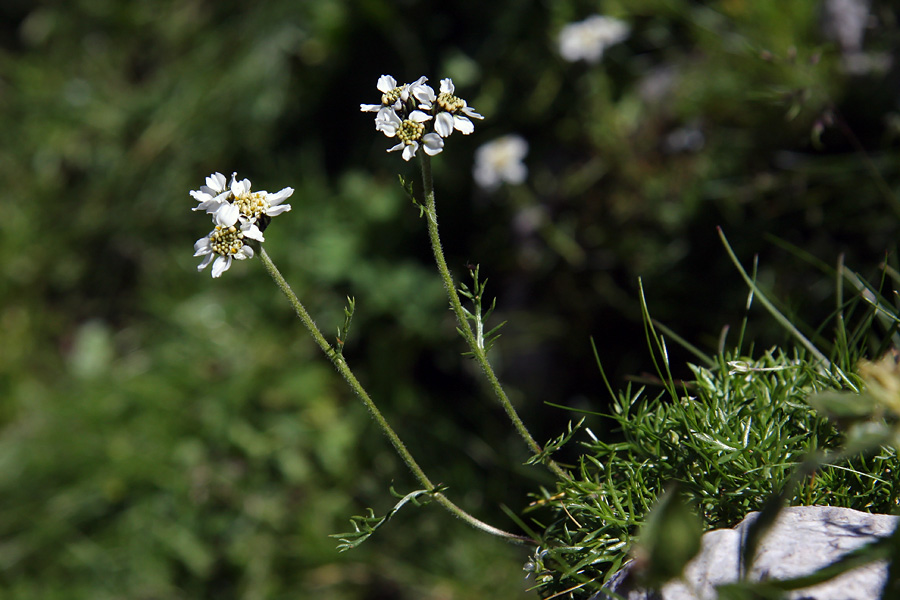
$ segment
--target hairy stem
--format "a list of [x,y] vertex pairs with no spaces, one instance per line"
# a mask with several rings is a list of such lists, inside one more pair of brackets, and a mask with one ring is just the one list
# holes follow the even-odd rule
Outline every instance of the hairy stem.
[[[500,403],[520,436],[534,454],[540,454],[543,450],[530,433],[510,401],[486,356],[485,350],[479,345],[467,319],[457,291],[456,286],[445,259],[439,235],[433,181],[429,157],[424,152],[420,155],[425,199],[424,211],[428,221],[428,231],[436,263],[452,308],[456,316],[459,327],[472,353]],[[569,481],[570,475],[549,457],[544,463],[556,476]]]
[[[388,438],[398,454],[419,482],[428,490],[434,492],[435,487],[382,414],[350,369],[342,355],[335,352],[264,249],[260,249],[260,257],[267,271],[291,304],[300,319],[317,344],[351,388],[364,404],[373,418]],[[474,517],[448,499],[444,493],[431,493],[436,502],[453,514],[475,528],[515,543],[533,543],[531,539],[496,528]]]

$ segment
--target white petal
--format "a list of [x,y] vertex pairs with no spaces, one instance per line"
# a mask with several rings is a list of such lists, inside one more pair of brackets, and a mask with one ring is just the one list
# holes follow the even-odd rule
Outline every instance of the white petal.
[[409,114],[409,119],[417,123],[425,122],[431,119],[432,117],[423,112],[419,110],[414,110]]
[[395,134],[402,122],[393,109],[389,108],[383,111],[380,111],[376,118],[376,131],[383,131],[387,137],[394,137]]
[[217,224],[223,227],[230,227],[236,223],[240,214],[240,210],[238,206],[232,203],[225,202],[214,212],[214,219]]
[[474,126],[472,122],[465,117],[457,115],[453,119],[455,129],[458,130],[465,135],[471,134],[474,130]]
[[394,89],[397,85],[395,78],[389,75],[382,75],[378,80],[376,88],[381,92],[386,93]]
[[215,256],[215,254],[211,253],[207,254],[205,258],[197,268],[198,272],[203,270],[208,266]]
[[402,156],[405,161],[408,161],[415,156],[415,154],[418,148],[418,142],[413,141],[404,148],[403,151]]
[[283,213],[291,210],[291,204],[281,204],[276,206],[271,206],[268,210],[264,211],[267,216],[272,217],[279,215]]
[[241,227],[241,230],[245,238],[253,239],[259,242],[265,242],[262,231],[254,224],[246,224]]
[[395,137],[398,125],[393,123],[384,121],[379,121],[381,122],[376,122],[376,130],[384,133],[386,137]]
[[452,134],[454,127],[454,120],[452,114],[445,112],[440,112],[435,118],[435,122],[434,127],[436,132],[442,137],[447,137]]
[[450,78],[446,78],[441,80],[440,89],[441,93],[446,93],[453,94],[455,90],[455,86]]
[[211,249],[209,241],[209,236],[204,236],[196,241],[194,245],[194,251],[195,249],[194,257],[199,256],[211,253]]
[[214,198],[208,196],[206,200],[202,202],[196,207],[191,210],[198,211],[202,210],[210,214],[215,213],[222,205],[226,203],[226,194],[224,193]]
[[382,108],[382,104],[360,104],[360,110],[363,112],[376,112]]
[[391,152],[403,149],[405,145],[402,141],[394,146],[388,149],[387,152]]
[[231,255],[225,256],[220,255],[214,260],[211,273],[213,278],[217,278],[221,276],[221,274],[228,270],[231,265],[232,259]]
[[249,192],[251,186],[251,182],[247,179],[240,180],[242,181],[233,180],[231,186],[231,191],[234,195],[239,197],[244,195]]
[[479,119],[485,118],[480,114],[476,112],[472,109],[467,106],[462,109],[462,111],[465,115],[469,117]]
[[424,151],[430,156],[434,156],[442,151],[444,145],[444,141],[442,137],[434,133],[429,133],[422,137]]
[[281,203],[285,199],[289,197],[293,194],[293,188],[287,187],[274,194],[270,194],[266,196],[266,200],[269,202],[270,206],[275,206]]
[[226,178],[221,173],[217,172],[206,178],[206,185],[217,193],[223,192],[226,188]]
[[429,85],[423,85],[416,88],[413,92],[413,96],[420,102],[419,107],[424,110],[429,110],[436,97],[434,90]]
[[254,252],[253,248],[248,245],[244,245],[234,256],[235,259],[242,260],[248,259],[254,257]]

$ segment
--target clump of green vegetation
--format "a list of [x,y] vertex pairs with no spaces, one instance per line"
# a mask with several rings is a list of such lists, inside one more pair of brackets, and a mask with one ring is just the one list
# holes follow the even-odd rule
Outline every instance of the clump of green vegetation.
[[[830,360],[794,327],[792,331],[802,343],[800,348],[775,347],[762,352],[732,350],[710,357],[697,353],[703,365],[689,365],[692,378],[678,382],[672,377],[665,340],[644,308],[646,329],[659,379],[637,387],[630,385],[617,394],[606,382],[613,399],[608,417],[614,422],[618,440],[601,439],[587,428],[575,480],[559,481],[555,490],[543,489],[529,510],[542,543],[525,568],[534,573],[542,597],[588,598],[635,553],[636,536],[668,489],[675,488],[702,521],[702,530],[734,526],[750,512],[782,504],[839,506],[875,513],[892,513],[898,502],[900,467],[896,450],[896,432],[887,424],[895,422],[899,380],[883,367],[884,361],[872,363],[860,358],[870,352],[878,357],[897,335],[898,309],[856,274],[841,270],[840,275],[857,286],[859,293],[836,311],[836,339],[830,346]],[[750,278],[751,288],[779,320],[784,318]],[[859,314],[852,331],[845,324]],[[843,296],[839,279],[838,298]]]

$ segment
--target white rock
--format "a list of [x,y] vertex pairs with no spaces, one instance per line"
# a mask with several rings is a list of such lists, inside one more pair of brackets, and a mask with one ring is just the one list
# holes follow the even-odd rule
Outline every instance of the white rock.
[[[834,562],[847,553],[880,537],[890,536],[897,524],[898,517],[865,513],[847,508],[813,506],[785,508],[760,544],[748,577],[752,581],[787,579],[808,575]],[[748,526],[759,513],[748,514],[735,528],[710,531],[703,536],[701,552],[688,565],[681,580],[668,583],[659,591],[628,589],[628,577],[614,577],[609,588],[629,600],[716,600],[715,586],[736,581],[739,577],[741,543]],[[793,600],[871,600],[879,598],[887,575],[887,561],[880,561],[863,566],[821,584],[789,593],[787,597]],[[605,597],[601,592],[591,600],[600,600]]]

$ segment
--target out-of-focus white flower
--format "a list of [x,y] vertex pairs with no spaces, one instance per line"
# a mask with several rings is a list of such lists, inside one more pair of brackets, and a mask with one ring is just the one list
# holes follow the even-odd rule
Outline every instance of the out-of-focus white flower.
[[894,58],[890,52],[868,52],[864,50],[864,39],[866,30],[870,25],[871,13],[870,0],[825,0],[822,7],[822,24],[824,35],[838,43],[841,50],[841,66],[850,75],[884,74],[893,66]]
[[216,278],[229,269],[234,259],[241,260],[252,258],[254,254],[253,249],[244,242],[248,239],[264,242],[264,236],[255,223],[239,219],[237,210],[220,210],[215,212],[213,216],[215,227],[208,235],[197,240],[194,245],[194,257],[201,256],[206,257],[198,267],[198,271],[204,270],[212,261],[212,277]]
[[703,147],[705,143],[705,136],[701,129],[695,125],[686,126],[678,128],[672,131],[665,137],[662,145],[664,150],[668,153],[678,153],[683,152],[690,153],[699,152]]
[[869,0],[825,0],[823,7],[824,16],[823,23],[824,34],[839,44],[844,53],[856,53],[862,50],[865,31],[869,17]]
[[565,26],[560,32],[558,40],[560,53],[563,58],[571,62],[582,60],[592,63],[598,62],[607,48],[625,40],[631,32],[628,24],[616,18],[598,15],[593,15],[582,21],[571,23]]
[[440,92],[435,101],[438,112],[435,117],[435,130],[441,137],[448,137],[455,129],[467,135],[474,131],[474,125],[467,117],[483,119],[483,116],[468,107],[466,101],[454,95],[455,91],[455,86],[450,78],[441,79]]
[[502,183],[522,184],[527,176],[527,168],[523,162],[528,150],[528,144],[520,135],[508,135],[496,139],[481,146],[475,151],[475,162],[473,170],[473,175],[477,185],[487,190],[493,190],[499,187]]

